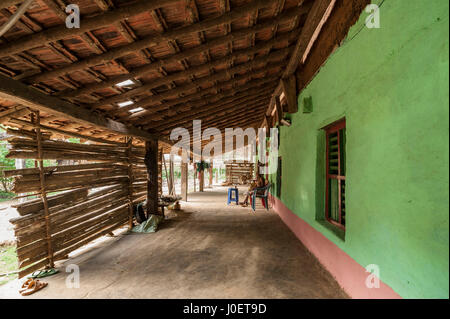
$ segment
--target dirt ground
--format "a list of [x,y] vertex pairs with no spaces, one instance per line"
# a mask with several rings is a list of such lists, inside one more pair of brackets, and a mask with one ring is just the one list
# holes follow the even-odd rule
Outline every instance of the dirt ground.
[[0,245],[13,243],[15,240],[14,236],[13,225],[8,221],[11,219],[19,216],[15,208],[9,206],[17,202],[17,200],[14,201],[10,201],[0,202]]
[[[139,234],[123,232],[115,237],[109,238],[85,248],[83,252],[57,265],[61,273],[41,280],[50,283],[47,287],[29,297],[21,297],[18,293],[19,284],[25,279],[15,280],[0,287],[0,298],[347,298],[334,279],[307,250],[274,212],[259,208],[255,213],[249,208],[226,204],[226,187],[216,187],[201,193],[190,194],[187,203],[181,201],[182,211],[171,211],[157,232],[149,234]],[[80,288],[70,288],[66,287],[66,267],[70,264],[77,264],[80,270]]]

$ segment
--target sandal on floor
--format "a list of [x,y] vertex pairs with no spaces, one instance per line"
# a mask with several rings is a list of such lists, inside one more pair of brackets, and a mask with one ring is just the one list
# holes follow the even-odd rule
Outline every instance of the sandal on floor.
[[19,290],[19,293],[21,293],[29,288],[29,286],[34,280],[31,278],[28,279],[24,282]]
[[33,281],[29,284],[27,289],[20,292],[21,295],[23,296],[27,296],[32,294],[42,289],[48,285],[49,284],[45,282],[41,282],[40,280],[31,280]]
[[29,276],[27,277],[30,278],[34,279],[37,278],[41,278],[53,275],[59,272],[60,271],[54,268],[50,268],[50,269],[39,270],[34,272]]

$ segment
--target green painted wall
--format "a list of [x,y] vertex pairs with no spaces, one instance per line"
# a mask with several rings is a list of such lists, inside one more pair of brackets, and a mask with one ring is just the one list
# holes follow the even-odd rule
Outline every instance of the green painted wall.
[[[351,29],[346,41],[329,59],[309,85],[299,96],[299,112],[292,116],[292,127],[281,127],[280,140],[280,154],[283,158],[281,199],[287,207],[336,244],[364,267],[370,264],[380,265],[380,278],[404,298],[449,298],[449,142],[449,32],[449,2],[445,0],[386,0],[380,9],[381,29],[361,28],[368,13],[363,13],[358,23]],[[347,226],[344,240],[315,218],[323,212],[324,163],[322,127],[344,116],[347,122],[347,165],[346,188]],[[312,97],[314,111],[303,115],[301,101],[308,96]]]

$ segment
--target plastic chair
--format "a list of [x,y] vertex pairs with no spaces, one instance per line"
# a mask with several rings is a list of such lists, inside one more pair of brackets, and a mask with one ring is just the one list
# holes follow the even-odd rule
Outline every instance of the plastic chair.
[[[239,195],[238,188],[234,187],[230,187],[229,189],[228,187],[228,198],[227,202],[228,206],[231,202],[236,202],[236,205],[240,204],[239,203]],[[233,197],[233,192],[235,196]]]
[[268,183],[266,186],[257,188],[254,189],[252,195],[251,202],[252,210],[255,211],[256,198],[261,198],[266,209],[267,210],[269,209],[268,202],[269,188],[270,190],[271,184],[272,183]]

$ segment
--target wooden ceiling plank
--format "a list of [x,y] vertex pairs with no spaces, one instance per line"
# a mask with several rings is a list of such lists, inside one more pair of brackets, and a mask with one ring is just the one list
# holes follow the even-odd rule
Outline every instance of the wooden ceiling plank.
[[225,110],[229,110],[235,112],[242,109],[247,107],[252,104],[264,100],[267,102],[270,97],[266,92],[264,92],[257,95],[253,95],[237,101],[230,102],[220,105],[211,105],[200,110],[192,111],[187,115],[170,118],[170,120],[164,122],[165,125],[159,125],[152,128],[158,131],[162,128],[173,128],[183,124],[187,123],[193,119],[201,119],[206,116],[214,116]]
[[[167,118],[163,123],[159,122],[152,126],[152,129],[158,130],[164,127],[170,127],[173,125],[177,125],[184,122],[192,120],[195,117],[212,114],[217,110],[232,109],[235,107],[239,107],[243,104],[248,103],[265,98],[269,98],[267,92],[255,92],[257,89],[253,89],[251,93],[246,95],[242,93],[228,98],[225,100],[214,103],[209,103],[203,106],[199,107],[192,108],[189,110]],[[265,85],[264,88],[268,88],[273,87],[273,85]]]
[[304,27],[301,32],[294,51],[291,57],[287,67],[283,75],[284,79],[295,73],[299,63],[304,63],[310,49],[317,38],[323,25],[327,20],[335,4],[336,0],[316,0],[313,5],[307,17]]
[[[179,72],[173,74],[153,81],[136,88],[129,90],[124,93],[101,100],[92,106],[95,107],[108,104],[112,104],[123,101],[136,95],[165,84],[169,84],[173,81],[182,80],[191,75],[204,72],[210,69],[224,64],[240,55],[238,54],[233,54],[233,55],[208,63]],[[267,61],[266,57],[263,57],[252,60],[249,62],[241,64],[233,68],[223,70],[213,75],[200,78],[192,83],[195,83],[189,86],[191,90],[195,85],[199,86],[209,82],[219,80],[228,75],[228,74],[240,72],[252,68],[252,61],[256,61],[255,64],[262,63],[257,61]],[[273,44],[275,41],[272,42],[268,41],[256,49],[252,48],[243,50],[242,55],[250,55],[258,51],[262,48],[266,48]],[[278,51],[281,56],[287,53],[287,49],[275,50],[270,56],[274,56]]]
[[[318,36],[322,27],[325,23],[330,15],[336,1],[337,0],[315,0],[309,12],[304,25],[297,41],[294,51],[291,56],[282,77],[284,80],[294,74],[299,64],[304,63],[311,48]],[[282,83],[280,79],[280,85],[274,90],[273,96],[281,94],[282,88]],[[266,115],[269,115],[272,111],[274,107],[274,99],[267,108]],[[299,108],[297,106],[294,110]]]
[[[220,24],[238,19],[253,11],[257,8],[261,8],[270,5],[273,0],[265,0],[267,1],[256,0],[245,6],[239,7],[234,10],[219,17],[201,21],[201,22],[176,29],[170,30],[162,34],[148,36],[140,40],[130,44],[112,49],[102,54],[90,57],[75,63],[37,75],[26,78],[30,82],[38,82],[47,80],[63,74],[66,74],[74,71],[92,66],[99,65],[145,48],[157,45],[162,42],[166,42],[170,40],[174,40],[192,33],[196,33],[213,28]],[[302,12],[301,8],[291,10],[289,13],[294,17]],[[270,21],[279,21],[276,18]],[[0,57],[2,50],[0,48]]]
[[[243,86],[235,87],[233,86],[241,81],[250,79],[256,75],[266,72],[274,68],[274,66],[270,66],[252,72],[223,83],[214,86],[196,93],[192,94],[166,102],[160,105],[148,105],[149,101],[142,101],[144,102],[133,104],[137,107],[142,107],[147,110],[146,115],[155,113],[166,109],[175,105],[185,103],[192,100],[201,99],[210,94],[221,94],[215,92],[219,89],[225,88],[231,85],[233,88],[228,92],[231,94],[236,91],[241,91],[245,89],[245,87],[252,87],[266,83],[276,80],[278,76],[275,75],[252,81]],[[276,68],[281,70],[281,66],[277,65]]]
[[[202,129],[214,127],[221,130],[225,128],[232,128],[241,127],[247,123],[251,123],[261,119],[261,115],[264,108],[266,104],[262,103],[252,111],[248,111],[240,114],[232,118],[226,119],[215,119],[207,121],[202,121]],[[192,135],[192,124],[186,128]],[[167,130],[160,133],[169,135],[172,130]]]
[[[132,78],[137,78],[150,72],[157,70],[161,66],[168,65],[183,59],[199,55],[217,46],[219,46],[232,41],[238,40],[251,34],[272,26],[281,21],[292,19],[295,15],[290,12],[286,14],[278,16],[276,20],[270,21],[253,27],[235,31],[226,36],[217,38],[197,47],[182,52],[154,62],[150,64],[137,68],[131,71],[130,74],[126,74],[113,77],[101,83],[90,85],[76,91],[62,91],[57,94],[59,96],[64,96],[71,97],[89,93],[98,90],[111,87],[120,82]],[[298,29],[291,31],[298,34],[299,30]]]
[[218,99],[213,98],[215,99],[205,99],[201,100],[196,103],[190,103],[187,110],[179,113],[175,115],[171,116],[163,123],[155,123],[154,128],[159,129],[160,127],[170,125],[181,121],[190,119],[203,113],[213,111],[218,108],[225,108],[250,101],[259,97],[263,95],[267,95],[266,89],[269,89],[273,87],[273,83],[269,83],[259,87],[255,87],[251,89],[241,92],[239,92],[234,95]]
[[7,8],[13,6],[22,2],[24,1],[22,0],[2,0],[0,4],[0,9]]
[[[263,86],[267,84],[278,80],[276,75],[251,81],[244,85],[234,86],[230,89],[224,90],[217,94],[212,93],[209,91],[212,95],[209,95],[214,97],[219,96],[225,98],[240,92],[244,92],[247,90],[252,89],[259,86]],[[182,112],[186,112],[186,106],[183,104],[189,101],[197,101],[202,100],[209,97],[206,95],[198,94],[189,96],[172,103],[178,105],[172,108],[172,109],[179,113]],[[233,82],[236,80],[232,80]]]
[[32,35],[26,36],[0,49],[0,57],[9,55],[34,48],[35,47],[66,38],[81,35],[84,33],[104,27],[108,26],[115,21],[126,19],[139,14],[145,11],[155,9],[178,2],[180,0],[153,0],[151,1],[142,1],[100,14],[92,17],[84,18],[80,28],[74,28],[70,29],[63,25],[57,26]]
[[[289,50],[285,49],[260,58],[256,58],[251,62],[239,65],[233,68],[219,72],[211,76],[199,79],[191,83],[180,86],[175,89],[169,90],[157,95],[154,95],[144,98],[137,103],[142,104],[155,104],[164,100],[170,100],[177,99],[181,94],[185,94],[190,91],[197,88],[198,86],[207,85],[214,81],[224,80],[226,81],[231,78],[231,75],[244,71],[250,73],[252,69],[256,69],[260,70],[260,65],[266,65],[274,61],[279,62],[283,60],[283,57],[287,57]],[[114,106],[115,110],[127,111],[130,109],[137,107],[136,103],[131,105],[119,108],[118,106]],[[102,106],[108,104],[109,100],[107,102],[101,101],[93,105],[92,107],[97,108]],[[113,101],[117,101],[116,97]]]
[[[220,105],[221,101],[227,102],[231,102],[237,99],[245,98],[254,94],[263,89],[269,88],[273,86],[273,82],[277,80],[274,78],[271,83],[265,79],[261,81],[259,80],[237,88],[234,88],[228,91],[224,91],[216,95],[212,95],[189,103],[186,107],[184,103],[179,104],[173,109],[180,115],[190,111],[195,112],[204,108],[208,105]],[[150,123],[154,119],[144,119],[139,122],[145,124]],[[145,128],[153,129],[153,125],[151,126],[145,126]]]

